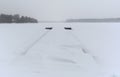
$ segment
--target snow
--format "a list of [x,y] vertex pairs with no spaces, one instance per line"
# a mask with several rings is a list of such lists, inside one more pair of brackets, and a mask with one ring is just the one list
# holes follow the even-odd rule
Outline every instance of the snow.
[[[119,49],[120,39],[120,34],[119,36],[120,28],[120,23],[41,23],[37,24],[0,24],[0,77],[116,77],[120,76],[119,71],[120,66],[118,65],[120,64],[119,59],[119,55],[120,47]],[[47,27],[53,27],[52,31],[44,29]],[[73,29],[71,30],[65,30],[64,27],[70,27]]]

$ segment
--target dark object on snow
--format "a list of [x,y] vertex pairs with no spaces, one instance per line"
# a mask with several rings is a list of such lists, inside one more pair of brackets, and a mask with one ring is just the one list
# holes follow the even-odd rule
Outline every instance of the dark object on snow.
[[64,27],[65,30],[72,30],[72,28],[70,27]]
[[47,27],[44,29],[48,30],[52,30],[54,28],[50,27]]

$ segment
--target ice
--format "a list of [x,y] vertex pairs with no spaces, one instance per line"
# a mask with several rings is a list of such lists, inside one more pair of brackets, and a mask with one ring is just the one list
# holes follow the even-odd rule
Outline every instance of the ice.
[[[120,41],[119,32],[120,30],[119,23],[41,23],[37,24],[0,24],[0,76],[3,77],[104,77],[102,76],[110,77],[117,73],[118,77],[119,75],[118,71],[120,67],[119,66],[119,47]],[[72,28],[72,30],[65,30],[64,27],[68,27],[67,26]],[[45,29],[47,27],[52,27],[53,29],[49,31]]]

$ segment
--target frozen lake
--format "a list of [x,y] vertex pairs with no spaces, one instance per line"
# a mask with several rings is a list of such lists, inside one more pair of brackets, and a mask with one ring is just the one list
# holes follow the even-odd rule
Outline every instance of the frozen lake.
[[[0,77],[113,77],[111,76],[119,77],[120,62],[119,60],[120,56],[120,27],[120,23],[40,23],[38,24],[0,24]],[[73,29],[71,30],[65,30],[64,27],[70,27]],[[50,30],[46,30],[45,28],[47,27],[51,27],[54,29]]]

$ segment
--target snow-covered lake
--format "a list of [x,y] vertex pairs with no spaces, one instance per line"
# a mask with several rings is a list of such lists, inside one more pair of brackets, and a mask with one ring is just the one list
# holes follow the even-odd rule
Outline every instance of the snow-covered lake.
[[[120,77],[119,70],[120,72],[120,60],[119,62],[120,54],[120,23],[40,23],[38,24],[0,24],[0,77]],[[52,31],[44,29],[47,27],[53,27]],[[73,29],[71,30],[65,30],[64,27],[70,27]]]

